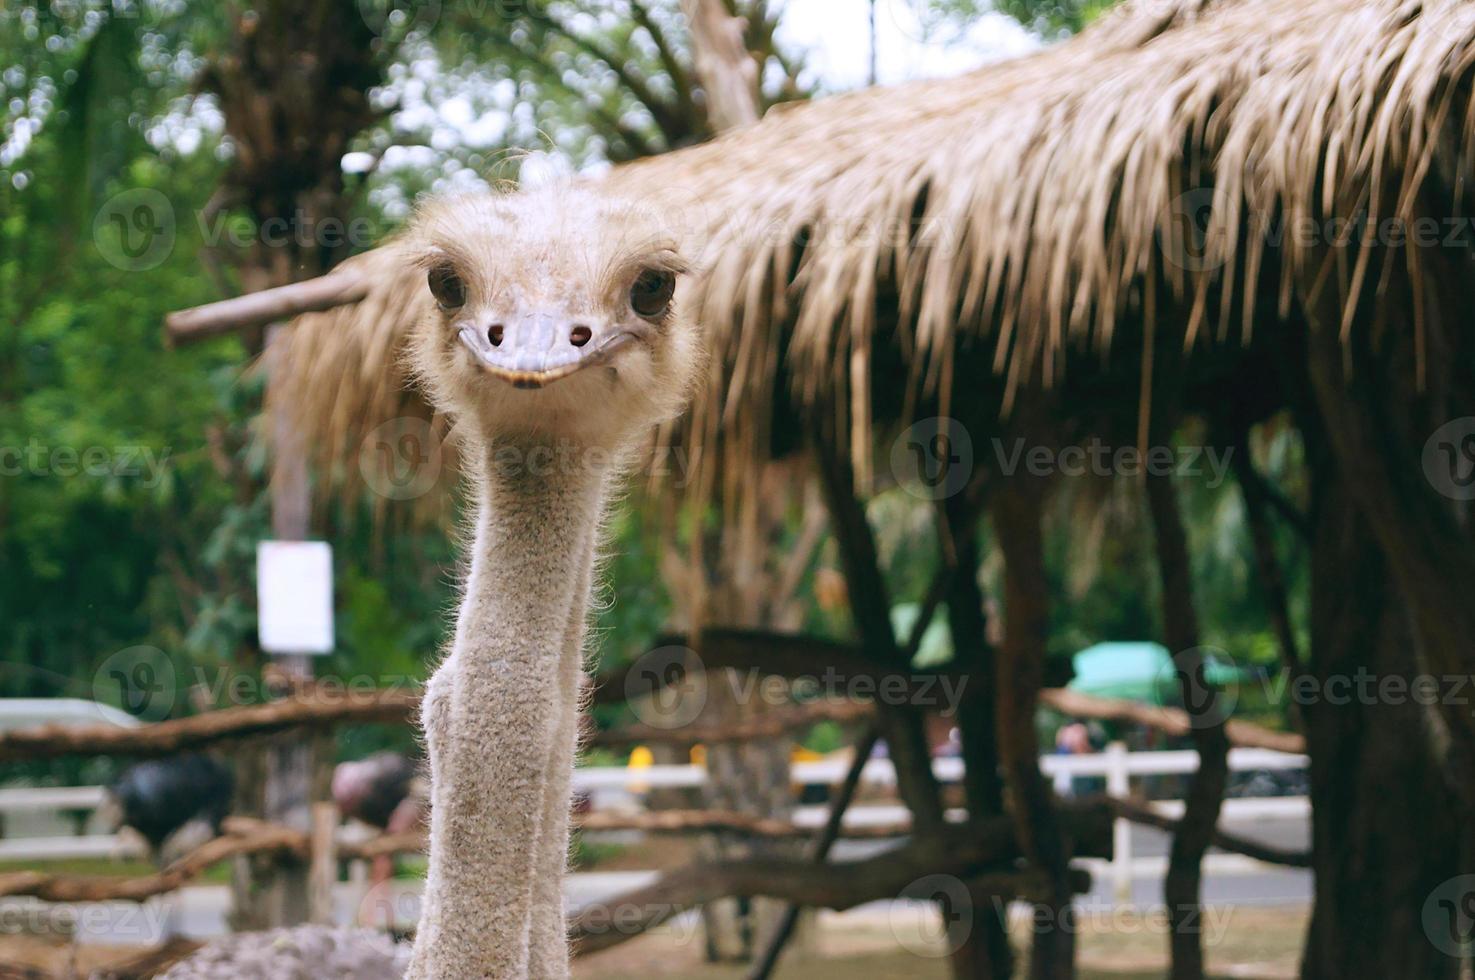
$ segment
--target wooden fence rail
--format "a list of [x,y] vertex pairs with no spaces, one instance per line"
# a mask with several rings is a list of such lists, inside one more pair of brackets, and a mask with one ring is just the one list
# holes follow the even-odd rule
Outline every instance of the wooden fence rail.
[[[162,756],[209,747],[223,742],[272,736],[300,729],[359,723],[407,724],[412,722],[421,697],[418,688],[405,687],[370,691],[310,690],[264,704],[234,707],[132,728],[113,725],[50,725],[0,732],[0,763],[78,755]],[[590,743],[603,746],[631,745],[646,742],[690,744],[738,741],[802,730],[822,720],[856,724],[870,719],[875,709],[866,702],[824,700],[797,705],[770,718],[724,726],[697,725],[671,730],[636,725],[594,734]],[[1063,689],[1041,691],[1040,703],[1074,717],[1140,724],[1177,737],[1190,728],[1185,711],[1087,695]],[[1229,723],[1229,740],[1233,746],[1302,754],[1307,749],[1302,735],[1238,721]]]

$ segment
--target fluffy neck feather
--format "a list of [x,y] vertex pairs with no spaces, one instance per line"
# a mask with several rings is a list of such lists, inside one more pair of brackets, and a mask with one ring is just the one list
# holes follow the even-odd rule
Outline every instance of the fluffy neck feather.
[[[450,656],[432,680],[423,710],[432,767],[433,798],[430,859],[423,914],[410,977],[419,980],[529,977],[531,969],[552,974],[565,972],[558,949],[529,951],[530,933],[542,947],[562,940],[558,889],[539,882],[560,872],[566,840],[567,778],[577,706],[577,687],[566,675],[577,672],[598,526],[611,473],[608,456],[525,442],[488,451],[478,484],[479,505],[469,577]],[[559,865],[541,868],[539,853],[555,853]],[[558,924],[541,929],[534,925],[539,915]]]

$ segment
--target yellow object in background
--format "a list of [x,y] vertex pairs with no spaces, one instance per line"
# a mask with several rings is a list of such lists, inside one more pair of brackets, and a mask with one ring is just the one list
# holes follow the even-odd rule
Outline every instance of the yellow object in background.
[[[641,745],[635,747],[631,752],[627,767],[631,770],[643,770],[650,769],[654,764],[654,755],[649,747]],[[634,793],[648,793],[651,787],[645,782],[631,780],[627,785],[628,789]]]

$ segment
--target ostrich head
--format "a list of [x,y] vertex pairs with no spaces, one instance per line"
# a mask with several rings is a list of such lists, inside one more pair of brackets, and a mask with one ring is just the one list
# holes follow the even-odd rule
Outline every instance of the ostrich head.
[[408,242],[425,273],[425,286],[435,305],[417,328],[413,364],[438,407],[473,427],[480,438],[522,437],[613,449],[681,410],[701,359],[697,330],[680,310],[678,281],[687,268],[675,239],[655,213],[641,206],[566,187],[526,194],[443,199],[423,208],[415,222]]

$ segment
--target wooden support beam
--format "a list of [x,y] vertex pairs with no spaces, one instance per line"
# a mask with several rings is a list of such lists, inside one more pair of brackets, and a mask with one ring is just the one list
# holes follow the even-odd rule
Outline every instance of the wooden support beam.
[[213,865],[236,855],[275,852],[301,861],[307,858],[307,841],[304,835],[290,829],[247,818],[231,817],[224,822],[224,835],[211,840],[156,874],[132,878],[108,876],[73,876],[24,871],[0,874],[0,896],[27,895],[53,902],[89,902],[115,900],[142,901],[153,896],[177,890]]
[[[1189,736],[1194,729],[1189,713],[1181,709],[1156,706],[1134,701],[1094,696],[1067,689],[1045,689],[1040,692],[1040,703],[1057,711],[1077,718],[1138,724],[1174,737]],[[1293,754],[1305,754],[1307,750],[1306,739],[1300,733],[1274,730],[1251,722],[1232,720],[1224,726],[1231,746],[1239,748],[1258,748]]]
[[335,802],[313,802],[311,810],[311,829],[309,841],[310,861],[308,872],[308,898],[309,920],[317,924],[332,924],[335,919],[334,893],[338,874],[338,858],[336,844],[336,834],[340,821],[340,815]]
[[603,747],[626,746],[649,743],[672,745],[709,745],[763,738],[770,738],[803,731],[816,724],[826,721],[847,724],[866,721],[874,716],[874,708],[869,702],[832,700],[827,699],[778,709],[768,714],[727,724],[703,724],[674,729],[664,729],[646,725],[633,725],[592,733],[583,744]]
[[172,313],[165,318],[166,339],[173,345],[182,345],[229,333],[286,321],[305,313],[319,312],[360,301],[368,295],[371,283],[351,271],[336,271],[327,275],[260,291]]
[[[1003,817],[984,822],[950,826],[874,857],[854,862],[817,864],[804,859],[766,859],[731,862],[698,863],[664,874],[654,883],[588,906],[571,920],[570,933],[579,956],[621,944],[695,906],[726,897],[771,897],[806,906],[843,910],[872,901],[896,897],[920,878],[932,874],[950,874],[967,880],[987,876],[990,894],[1038,896],[1046,891],[1037,873],[1014,867],[1020,855],[1011,820]],[[1062,810],[1060,814],[1084,852],[1110,853],[1110,811],[1099,803]],[[1068,888],[1090,883],[1088,874],[1068,870],[1065,876]]]
[[[858,490],[848,448],[829,422],[816,424],[811,436],[823,497],[845,574],[850,612],[858,634],[860,653],[874,664],[890,665],[894,674],[904,674],[911,670],[896,637],[890,618],[891,604],[880,561],[877,543]],[[925,709],[910,698],[902,704],[891,704],[881,715],[884,739],[896,763],[899,792],[923,834],[937,828],[944,822],[940,788],[930,767],[930,751],[925,730]]]
[[[1057,917],[1065,913],[1071,899],[1067,884],[1072,845],[1063,828],[1050,785],[1044,779],[1039,766],[1039,750],[1035,720],[1046,650],[1050,591],[1044,565],[1043,514],[1045,487],[1037,482],[1018,478],[1001,481],[995,492],[991,515],[997,540],[1004,557],[1004,639],[996,660],[998,687],[994,704],[998,752],[1012,802],[1010,812],[1022,851],[1033,866],[1049,877],[1050,889],[1042,907]],[[1067,930],[1052,929],[1035,932],[1030,962],[1031,980],[1067,980],[1074,975],[1074,934]]]
[[[400,688],[357,693],[329,693],[321,686],[266,704],[229,708],[133,728],[104,724],[85,726],[48,725],[0,733],[0,762],[88,755],[164,756],[235,741],[275,736],[302,728],[325,728],[343,724],[412,724],[421,697],[418,688]],[[636,725],[593,736],[590,744],[614,746],[660,741],[687,744],[767,736],[775,725],[793,730],[826,720],[857,724],[873,716],[876,708],[868,702],[824,701],[794,707],[776,718],[750,723],[667,731]],[[1187,735],[1192,727],[1185,711],[1123,700],[1098,697],[1064,689],[1041,690],[1040,703],[1074,717],[1139,724],[1175,736]],[[1304,754],[1307,750],[1303,735],[1272,730],[1248,722],[1230,721],[1227,730],[1232,746]]]
[[0,762],[63,757],[69,755],[127,755],[157,757],[202,748],[225,741],[270,736],[300,728],[351,723],[408,723],[419,706],[420,691],[407,687],[362,692],[330,693],[322,688],[306,693],[263,704],[224,709],[134,728],[105,724],[86,726],[47,725],[0,733]]
[[1199,765],[1191,780],[1185,802],[1185,814],[1174,831],[1163,891],[1171,928],[1171,980],[1203,980],[1205,967],[1201,925],[1202,863],[1215,834],[1227,786],[1229,740],[1225,727],[1227,713],[1218,690],[1208,678],[1193,593],[1192,572],[1187,536],[1171,475],[1150,473],[1146,476],[1146,494],[1153,523],[1161,586],[1165,643],[1172,653],[1181,693],[1191,719],[1193,744],[1199,755]]
[[[834,795],[826,825],[815,842],[811,858],[816,864],[822,865],[827,861],[831,849],[843,832],[843,819],[858,789],[864,769],[880,737],[880,728],[873,723],[855,747],[854,756],[846,775]],[[768,980],[776,966],[778,959],[796,927],[801,908],[798,904],[789,903],[766,946],[748,975],[750,980]]]

